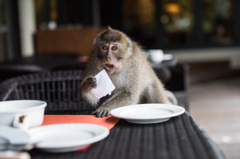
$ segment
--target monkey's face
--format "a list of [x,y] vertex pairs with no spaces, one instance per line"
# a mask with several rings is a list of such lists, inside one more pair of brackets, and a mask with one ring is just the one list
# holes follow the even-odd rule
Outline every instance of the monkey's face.
[[132,53],[131,50],[131,40],[123,33],[119,31],[112,29],[109,26],[108,29],[101,33],[97,36],[94,42],[94,54],[98,59],[98,66],[97,66],[99,70],[105,69],[109,75],[110,74],[117,73],[121,71],[123,67],[123,62],[130,57]]
[[97,56],[99,60],[100,69],[102,69],[102,68],[106,70],[108,74],[112,74],[112,73],[116,72],[116,73],[121,71],[122,69],[122,61],[123,57],[120,55],[122,55],[121,50],[122,52],[120,44],[112,42],[108,43],[106,43],[100,46],[99,51]]

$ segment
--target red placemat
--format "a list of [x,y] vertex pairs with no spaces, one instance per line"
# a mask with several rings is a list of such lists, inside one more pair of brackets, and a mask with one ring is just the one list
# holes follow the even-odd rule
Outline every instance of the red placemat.
[[119,120],[119,118],[116,118],[110,115],[111,116],[100,118],[98,118],[94,115],[44,115],[44,119],[42,125],[60,124],[67,123],[83,123],[96,124],[104,126],[108,128],[109,130],[114,127],[114,126]]

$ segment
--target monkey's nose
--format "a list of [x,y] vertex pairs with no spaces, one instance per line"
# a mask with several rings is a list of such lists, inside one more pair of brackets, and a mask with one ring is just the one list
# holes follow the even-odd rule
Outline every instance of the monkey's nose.
[[111,56],[109,55],[107,55],[106,58],[106,60],[111,60]]
[[105,55],[106,59],[107,60],[111,60],[111,57],[108,51]]

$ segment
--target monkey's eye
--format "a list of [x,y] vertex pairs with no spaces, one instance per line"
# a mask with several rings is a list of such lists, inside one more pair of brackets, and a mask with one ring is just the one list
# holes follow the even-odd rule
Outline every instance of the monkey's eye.
[[102,46],[103,51],[104,50],[107,50],[109,48],[106,46]]
[[116,45],[115,47],[114,45],[112,48],[113,51],[116,51],[117,49]]

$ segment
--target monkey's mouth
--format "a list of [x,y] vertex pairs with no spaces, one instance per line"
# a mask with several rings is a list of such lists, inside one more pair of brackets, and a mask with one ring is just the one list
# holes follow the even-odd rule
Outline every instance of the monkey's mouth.
[[114,68],[114,65],[110,64],[105,64],[105,68],[106,70],[110,70]]

